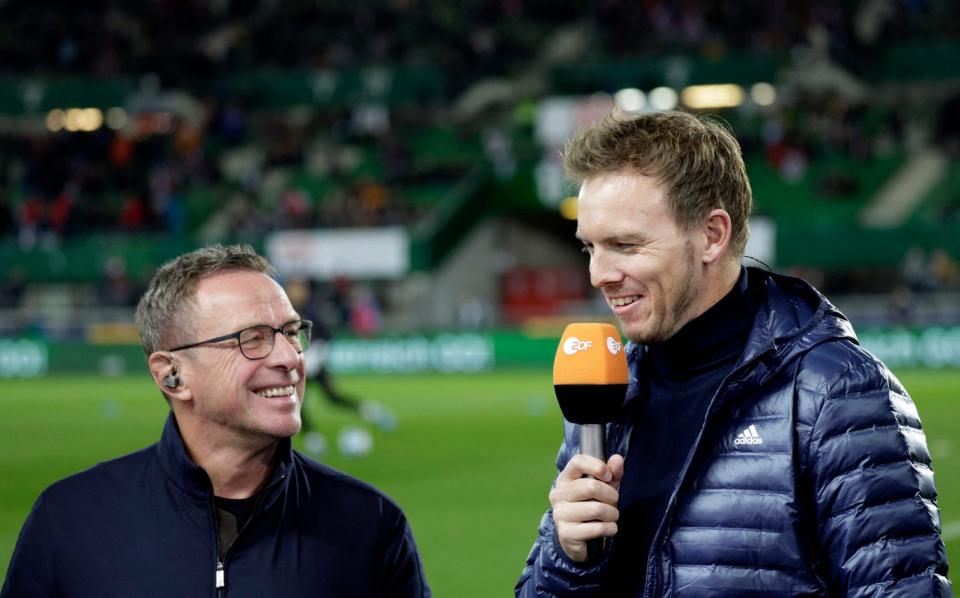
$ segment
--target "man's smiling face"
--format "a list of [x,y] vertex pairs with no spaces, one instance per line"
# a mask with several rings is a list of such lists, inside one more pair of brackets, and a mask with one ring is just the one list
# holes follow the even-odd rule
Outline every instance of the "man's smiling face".
[[[305,384],[303,355],[294,348],[281,333],[274,337],[274,348],[266,358],[250,360],[241,353],[235,339],[184,350],[181,355],[184,376],[188,378],[194,404],[193,412],[210,432],[248,439],[256,442],[291,437],[299,431],[301,424],[300,414]],[[194,298],[183,317],[193,324],[193,337],[197,339],[212,338],[262,324],[278,327],[299,318],[281,286],[268,276],[257,272],[236,270],[217,273],[198,282]]]
[[582,185],[578,200],[578,236],[590,258],[591,284],[603,292],[613,312],[620,321],[624,335],[634,342],[648,344],[663,342],[671,337],[686,323],[704,311],[705,307],[700,305],[704,281],[702,265],[697,257],[702,240],[694,231],[685,231],[678,226],[668,204],[666,191],[652,178],[628,169],[589,177]]

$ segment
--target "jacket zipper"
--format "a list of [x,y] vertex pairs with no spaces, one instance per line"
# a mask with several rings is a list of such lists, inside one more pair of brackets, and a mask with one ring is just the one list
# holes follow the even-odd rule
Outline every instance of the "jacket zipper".
[[708,407],[704,419],[704,423],[698,435],[683,467],[672,495],[668,503],[668,507],[662,525],[661,534],[655,538],[653,545],[655,552],[654,585],[648,586],[649,592],[644,592],[644,596],[656,597],[662,592],[662,580],[665,575],[663,571],[662,553],[667,541],[678,494],[688,474],[690,465],[699,449],[705,432],[709,426],[711,419],[718,409],[719,400],[728,390],[731,377],[740,370],[746,367],[747,363],[740,367],[733,370],[722,381]]
[[215,574],[215,586],[218,598],[222,597],[225,586],[225,575],[224,564],[218,557]]
[[215,559],[216,563],[215,570],[215,594],[217,598],[222,598],[225,588],[225,568],[224,563],[220,558],[220,546],[219,525],[216,512],[215,497],[211,489],[209,505],[211,520],[213,524],[212,528],[215,541]]
[[[728,388],[732,377],[741,371],[745,371],[748,366],[752,366],[753,362],[761,360],[770,350],[765,349],[749,360],[735,366],[722,381],[717,391],[708,406],[703,425],[695,441],[694,446],[682,470],[672,496],[668,502],[667,512],[664,518],[662,534],[655,537],[652,545],[654,549],[654,582],[651,586],[648,577],[642,594],[643,598],[655,598],[661,590],[662,580],[664,576],[662,558],[662,550],[665,545],[672,518],[671,511],[675,508],[676,498],[687,474],[689,466],[698,449],[704,433],[711,417],[716,410],[717,401]],[[618,433],[620,440],[624,438],[629,439],[629,434],[625,434],[626,430],[624,426]],[[637,357],[638,361],[644,358],[642,354]],[[648,568],[646,562],[643,567]],[[607,446],[613,446],[609,442]]]
[[214,524],[213,528],[216,541],[216,554],[217,552],[215,575],[215,589],[217,598],[223,598],[225,591],[225,565],[236,542],[242,533],[250,524],[258,512],[261,504],[266,493],[287,478],[286,474],[281,474],[278,479],[261,491],[255,504],[253,511],[245,524],[237,533],[236,537],[231,545],[227,550],[222,561],[219,559],[220,549],[220,540],[218,520],[216,515],[215,498],[211,492],[211,513]]

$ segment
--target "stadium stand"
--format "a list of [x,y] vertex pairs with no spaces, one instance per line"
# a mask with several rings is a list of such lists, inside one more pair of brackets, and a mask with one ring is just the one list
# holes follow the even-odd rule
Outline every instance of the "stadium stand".
[[[0,5],[0,261],[5,335],[39,324],[46,334],[75,336],[79,326],[53,327],[50,312],[74,309],[85,315],[59,318],[73,322],[124,321],[149,271],[164,259],[198,243],[240,240],[262,247],[272,231],[401,227],[411,233],[411,269],[435,280],[372,281],[388,328],[453,326],[457,310],[411,312],[409,306],[444,282],[471,285],[448,273],[450,258],[479,227],[508,220],[530,228],[558,248],[555,263],[533,263],[525,246],[497,247],[496,234],[485,252],[493,277],[514,277],[525,268],[562,268],[570,262],[569,224],[543,196],[540,170],[552,150],[537,139],[536,113],[551,98],[589,98],[598,93],[610,107],[621,89],[645,89],[648,109],[655,89],[719,83],[738,85],[745,96],[736,108],[704,108],[729,122],[743,143],[759,214],[776,223],[776,265],[816,277],[828,292],[858,293],[876,314],[877,296],[909,283],[899,273],[912,247],[922,250],[936,284],[914,285],[915,292],[960,290],[954,270],[960,244],[956,109],[960,81],[952,67],[960,56],[954,4],[869,1],[850,9],[831,2],[604,2],[586,7],[574,1],[431,4],[410,0],[381,0],[348,7],[334,2],[160,2],[138,5],[102,0],[38,11],[17,2]],[[868,216],[885,193],[894,200],[892,223]],[[503,316],[504,300],[498,282],[480,294]],[[914,194],[908,207],[903,193],[891,192],[898,182]],[[569,299],[572,304],[590,305],[585,290]]]

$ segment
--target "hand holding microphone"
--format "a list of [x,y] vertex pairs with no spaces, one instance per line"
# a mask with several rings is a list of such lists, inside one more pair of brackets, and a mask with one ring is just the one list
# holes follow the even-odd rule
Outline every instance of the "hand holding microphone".
[[605,424],[617,416],[625,395],[628,377],[625,354],[616,329],[608,324],[570,324],[564,332],[554,361],[554,387],[562,411],[566,420],[580,425],[580,454],[573,457],[558,477],[549,495],[557,534],[562,550],[575,562],[593,561],[603,552],[603,538],[617,534],[619,483],[623,473],[623,456],[614,455],[607,459],[605,445]]
[[618,527],[619,512],[617,508],[619,484],[623,474],[624,460],[621,455],[614,455],[606,462],[580,454],[573,457],[558,477],[549,496],[558,539],[563,550],[571,560],[582,563],[593,562],[603,551],[602,539],[616,535]]

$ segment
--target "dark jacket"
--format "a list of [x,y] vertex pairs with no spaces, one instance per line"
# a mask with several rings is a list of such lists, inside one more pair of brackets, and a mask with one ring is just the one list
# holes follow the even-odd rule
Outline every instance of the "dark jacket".
[[[742,355],[711,401],[702,430],[688,455],[650,551],[647,568],[645,596],[951,596],[930,459],[917,411],[903,386],[883,364],[859,346],[849,322],[821,295],[802,280],[751,269],[749,276],[763,278],[767,296],[758,313]],[[595,595],[603,577],[610,551],[596,564],[585,568],[569,560],[557,542],[551,511],[546,512],[516,590],[517,597]],[[636,377],[646,349],[633,345],[627,350],[631,376],[622,419],[607,427],[609,453],[626,454],[631,430],[630,417],[645,402]],[[578,450],[578,427],[565,422],[565,440],[557,460],[558,472]]]
[[411,533],[401,509],[375,488],[308,459],[291,449],[289,439],[278,447],[280,457],[271,478],[259,496],[256,509],[224,558],[224,585],[219,594],[215,588],[218,554],[212,487],[206,473],[189,460],[172,414],[157,444],[57,482],[40,495],[21,532],[2,591],[1,598],[158,596],[163,597],[368,596],[422,597],[430,595]]

